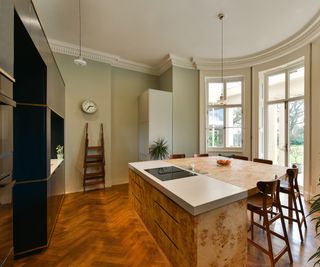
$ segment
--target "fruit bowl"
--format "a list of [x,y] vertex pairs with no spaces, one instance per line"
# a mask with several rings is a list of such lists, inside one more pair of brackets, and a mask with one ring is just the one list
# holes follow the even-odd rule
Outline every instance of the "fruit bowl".
[[231,162],[230,160],[219,159],[218,161],[217,159],[217,165],[220,166],[230,166]]

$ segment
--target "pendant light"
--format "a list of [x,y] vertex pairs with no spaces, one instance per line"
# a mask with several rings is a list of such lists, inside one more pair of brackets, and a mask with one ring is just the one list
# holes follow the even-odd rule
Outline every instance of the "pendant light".
[[221,82],[223,91],[220,96],[219,100],[217,102],[218,105],[224,105],[226,101],[224,95],[224,60],[224,51],[223,47],[224,43],[223,37],[223,20],[225,15],[223,13],[219,13],[217,17],[221,22]]
[[79,15],[79,52],[80,50],[79,55],[75,60],[74,58],[74,63],[77,65],[82,66],[86,66],[87,64],[87,62],[83,59],[82,54],[82,36],[81,13],[81,0],[79,0],[79,9],[78,7]]

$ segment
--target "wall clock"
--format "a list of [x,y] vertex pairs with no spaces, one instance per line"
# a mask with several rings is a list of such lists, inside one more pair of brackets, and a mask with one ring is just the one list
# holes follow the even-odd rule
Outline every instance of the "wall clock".
[[92,114],[96,112],[97,111],[97,107],[96,103],[91,100],[85,100],[84,102],[83,100],[81,107],[83,112],[87,113],[88,114]]

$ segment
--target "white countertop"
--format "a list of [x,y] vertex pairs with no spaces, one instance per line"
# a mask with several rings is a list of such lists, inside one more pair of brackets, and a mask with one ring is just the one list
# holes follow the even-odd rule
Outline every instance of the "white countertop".
[[[141,175],[142,177],[156,188],[167,196],[180,206],[193,215],[196,215],[215,209],[237,201],[247,197],[247,190],[234,185],[229,184],[211,177],[201,174],[184,178],[166,181],[162,181],[144,170],[147,169],[161,167],[175,166],[177,165],[162,161],[145,161],[141,162],[129,163],[129,168]],[[178,166],[177,167],[184,169]]]
[[53,173],[59,166],[64,160],[65,159],[51,159],[50,162],[50,175],[54,174]]

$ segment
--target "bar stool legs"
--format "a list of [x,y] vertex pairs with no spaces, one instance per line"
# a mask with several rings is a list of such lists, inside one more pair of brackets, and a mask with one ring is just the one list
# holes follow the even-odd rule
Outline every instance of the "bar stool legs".
[[[251,238],[248,238],[248,242],[263,252],[268,255],[272,267],[274,267],[277,261],[287,252],[291,263],[293,262],[290,246],[286,229],[285,224],[284,218],[279,197],[279,179],[274,181],[266,182],[258,182],[257,186],[260,191],[259,193],[253,196],[248,198],[248,209],[251,213]],[[254,240],[253,226],[256,226],[265,231],[267,237],[268,249],[258,244]],[[275,236],[285,242],[285,245],[277,255],[274,255],[271,235]],[[270,228],[271,225],[280,218],[283,234],[281,235]],[[254,213],[261,216],[263,219],[263,224],[254,221]],[[275,207],[277,211],[273,211],[271,207]]]

